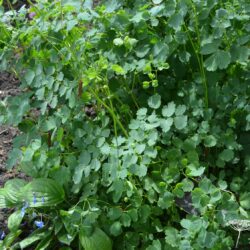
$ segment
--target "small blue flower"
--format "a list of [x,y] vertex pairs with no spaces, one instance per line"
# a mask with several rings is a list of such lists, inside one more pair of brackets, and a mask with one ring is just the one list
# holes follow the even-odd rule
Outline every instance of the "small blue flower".
[[29,203],[26,201],[25,200],[24,207],[25,209],[29,207]]
[[22,207],[21,212],[21,216],[24,217],[26,209],[24,208],[26,207]]
[[35,193],[33,193],[33,204],[35,205],[37,203],[37,199]]
[[26,200],[24,204],[24,205],[21,210],[21,216],[24,217],[26,210],[29,206],[28,202]]
[[0,236],[0,240],[3,240],[4,239],[6,235],[4,231],[3,230]]
[[35,221],[35,225],[39,228],[43,228],[44,226],[44,222],[42,221]]
[[42,198],[42,203],[46,202],[45,201],[44,195]]

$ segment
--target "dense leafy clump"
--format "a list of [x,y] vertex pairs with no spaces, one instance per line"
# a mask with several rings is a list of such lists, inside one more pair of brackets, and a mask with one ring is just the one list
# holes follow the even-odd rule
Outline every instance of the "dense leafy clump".
[[[14,72],[21,82],[21,94],[16,97],[9,97],[0,102],[0,122],[17,126],[22,133],[13,140],[14,148],[8,160],[8,168],[16,167],[32,178],[30,182],[17,179],[9,181],[0,191],[0,208],[14,207],[15,211],[8,219],[9,234],[0,243],[2,248],[24,249],[32,245],[36,249],[84,249],[88,250],[133,249],[182,249],[232,249],[237,236],[228,225],[247,223],[250,213],[250,131],[250,77],[249,54],[250,28],[249,23],[250,5],[244,0],[225,1],[209,0],[202,1],[182,0],[112,0],[102,1],[94,8],[92,1],[55,1],[39,0],[28,9],[24,7],[17,11],[1,12],[0,69]],[[239,244],[247,244],[247,233],[243,233]]]

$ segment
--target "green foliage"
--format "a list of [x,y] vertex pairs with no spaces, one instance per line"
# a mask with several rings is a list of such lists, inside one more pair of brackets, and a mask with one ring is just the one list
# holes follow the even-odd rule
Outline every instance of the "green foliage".
[[92,250],[99,249],[110,250],[112,249],[112,245],[111,241],[107,235],[100,229],[99,228],[95,228],[95,230],[91,235],[91,236],[85,234],[84,230],[81,230],[79,234],[79,238],[82,245],[86,250]]
[[[232,249],[234,233],[227,227],[229,221],[249,218],[249,149],[250,114],[249,55],[249,5],[244,0],[226,1],[196,1],[176,0],[132,1],[106,0],[93,9],[91,1],[39,1],[28,10],[23,8],[18,12],[0,12],[1,26],[0,55],[1,61],[0,70],[13,70],[20,80],[22,93],[16,97],[8,97],[0,103],[0,123],[12,124],[20,129],[21,133],[13,141],[14,148],[8,161],[9,170],[16,165],[33,180],[28,183],[17,179],[9,181],[0,191],[0,208],[15,207],[16,211],[9,217],[8,224],[10,232],[0,244],[4,248],[12,247],[24,249],[31,246],[35,249],[163,249]],[[24,235],[23,221],[27,222],[34,232],[20,239],[19,234]],[[31,20],[26,20],[26,13],[35,11],[37,15]]]

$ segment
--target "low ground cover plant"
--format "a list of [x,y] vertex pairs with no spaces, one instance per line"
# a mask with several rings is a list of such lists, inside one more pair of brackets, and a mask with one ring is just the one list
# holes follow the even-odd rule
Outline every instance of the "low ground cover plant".
[[[37,249],[83,249],[87,250],[134,249],[158,250],[163,249],[215,249],[232,249],[238,236],[229,226],[248,224],[250,204],[250,185],[248,181],[250,172],[250,98],[249,49],[250,31],[249,20],[250,6],[247,1],[185,0],[114,0],[102,1],[95,5],[90,1],[55,1],[41,0],[27,8],[7,11],[0,9],[0,60],[0,70],[13,72],[20,80],[21,93],[16,97],[9,97],[0,102],[0,123],[17,126],[21,132],[14,140],[8,163],[8,169],[16,167],[30,177],[30,181],[15,179],[8,181],[0,191],[0,208],[14,208],[8,220],[8,230],[0,242],[2,249],[24,249],[30,247]],[[244,232],[236,244],[248,244],[249,233]]]

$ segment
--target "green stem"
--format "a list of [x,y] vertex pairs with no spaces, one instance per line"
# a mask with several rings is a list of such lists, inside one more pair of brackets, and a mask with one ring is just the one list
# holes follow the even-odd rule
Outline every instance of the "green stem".
[[128,134],[126,130],[114,112],[99,96],[90,88],[90,92],[94,95],[98,102],[102,104],[105,107],[112,117],[112,118],[116,120],[116,122],[119,126],[124,134],[126,138],[128,138]]
[[[107,84],[107,92],[110,105],[111,108],[114,112],[114,108],[113,103],[111,98],[111,94],[108,86]],[[115,133],[116,140],[117,138],[117,127],[116,118],[115,120],[113,116],[114,129]]]
[[31,6],[35,9],[37,13],[41,14],[41,12],[37,6],[29,0],[26,1],[31,5],[29,6]]
[[239,230],[238,233],[237,241],[236,242],[236,246],[234,247],[238,248],[238,245],[241,233],[241,230]]
[[194,4],[192,0],[191,2],[194,14],[195,26],[196,33],[198,42],[197,43],[197,48],[195,45],[190,34],[188,29],[185,24],[184,24],[187,34],[196,56],[198,63],[200,71],[202,77],[202,81],[204,88],[204,92],[205,105],[207,109],[209,105],[208,100],[208,89],[206,76],[205,72],[204,67],[203,55],[199,55],[200,48],[201,44],[201,41],[199,29],[199,24],[197,16],[198,16],[195,5]]
[[137,102],[133,92],[135,84],[135,81],[136,73],[134,73],[132,85],[132,88],[130,92],[131,94],[132,99],[135,104],[136,108],[139,109],[139,106]]

